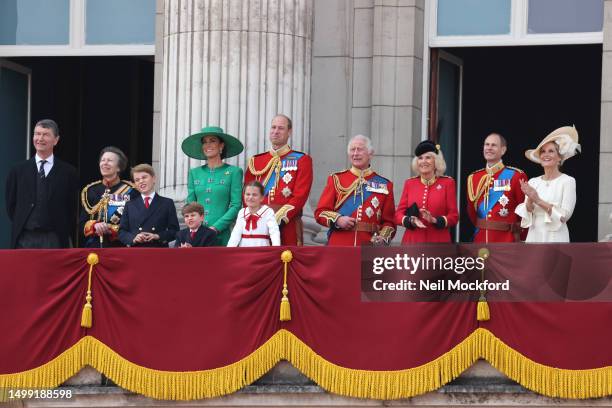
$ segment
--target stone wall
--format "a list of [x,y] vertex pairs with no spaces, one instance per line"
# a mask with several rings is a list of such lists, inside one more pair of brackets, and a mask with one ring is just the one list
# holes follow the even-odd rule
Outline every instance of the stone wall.
[[238,392],[224,397],[197,401],[159,401],[129,392],[116,386],[103,376],[91,368],[87,367],[61,387],[73,391],[73,398],[66,400],[47,401],[43,400],[28,400],[6,404],[7,407],[110,407],[114,406],[153,407],[185,406],[192,407],[240,407],[255,406],[259,407],[304,406],[331,407],[336,406],[371,406],[375,407],[394,406],[433,406],[437,407],[482,406],[490,407],[529,406],[533,407],[552,406],[567,407],[612,406],[612,398],[607,398],[588,400],[563,400],[544,397],[533,393],[506,378],[484,361],[479,361],[455,380],[436,391],[407,399],[390,401],[355,399],[327,393],[286,362],[281,362],[254,384],[246,387]]

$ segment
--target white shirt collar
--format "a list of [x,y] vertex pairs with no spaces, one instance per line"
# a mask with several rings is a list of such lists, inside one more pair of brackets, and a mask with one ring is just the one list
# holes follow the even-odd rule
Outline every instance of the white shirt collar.
[[157,193],[153,192],[147,195],[141,194],[143,201],[143,202],[145,201],[145,197],[150,197],[149,203],[150,202],[152,202],[156,194]]
[[48,164],[51,166],[53,166],[54,160],[54,155],[52,154],[48,157],[46,159],[42,159],[37,153],[35,156],[35,160],[38,168],[42,160],[46,160],[46,164]]

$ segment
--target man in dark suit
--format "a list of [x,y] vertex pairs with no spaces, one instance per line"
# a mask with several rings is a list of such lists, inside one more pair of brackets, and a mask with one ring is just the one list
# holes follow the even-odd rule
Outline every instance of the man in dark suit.
[[176,234],[176,238],[175,247],[198,247],[213,246],[217,235],[216,231],[204,225],[204,208],[199,202],[192,202],[184,205],[181,211],[187,228],[183,229]]
[[45,119],[36,123],[33,136],[33,144],[36,151],[35,156],[14,166],[9,173],[6,185],[6,206],[9,218],[12,223],[11,248],[66,248],[70,246],[70,234],[75,231],[77,209],[78,179],[76,169],[54,156],[54,148],[59,141],[59,132],[57,124],[53,120]]
[[132,168],[132,177],[135,185],[140,195],[126,203],[120,223],[119,238],[123,244],[127,246],[150,247],[167,247],[169,242],[175,239],[175,235],[179,229],[179,224],[173,200],[161,196],[155,193],[155,173],[153,167],[148,164],[140,164]]

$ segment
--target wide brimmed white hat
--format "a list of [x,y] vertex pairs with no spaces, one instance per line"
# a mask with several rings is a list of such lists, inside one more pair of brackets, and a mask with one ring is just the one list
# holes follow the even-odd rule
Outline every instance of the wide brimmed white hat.
[[576,153],[581,151],[581,147],[578,141],[579,139],[577,129],[573,126],[564,126],[553,131],[543,139],[535,149],[530,149],[525,152],[525,156],[529,160],[536,163],[541,163],[539,156],[540,149],[546,144],[550,142],[556,143],[559,148],[559,155],[561,156],[562,162],[574,156]]

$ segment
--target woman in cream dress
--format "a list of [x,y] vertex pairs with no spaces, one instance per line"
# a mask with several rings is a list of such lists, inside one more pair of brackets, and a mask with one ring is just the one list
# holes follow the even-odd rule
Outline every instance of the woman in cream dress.
[[578,134],[575,128],[567,126],[555,130],[540,142],[537,148],[526,151],[525,155],[530,160],[543,166],[544,174],[538,177],[530,179],[527,183],[521,181],[521,187],[526,196],[525,201],[516,208],[515,212],[522,217],[521,227],[529,228],[526,242],[569,242],[570,238],[567,223],[573,212],[576,201],[576,183],[574,178],[560,171],[560,167],[564,161],[575,155],[580,149],[578,142]]

